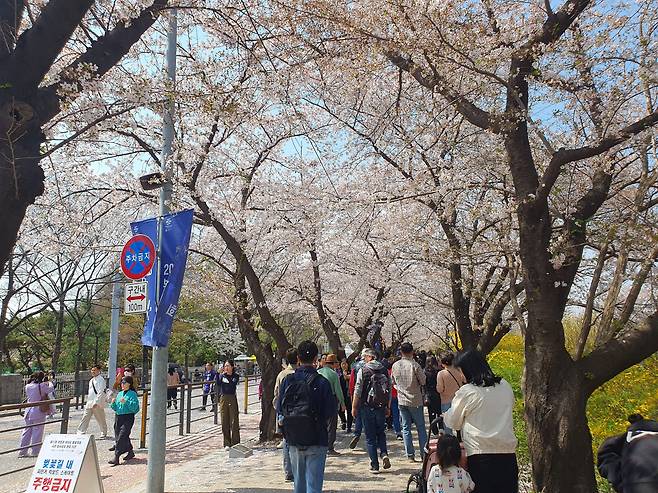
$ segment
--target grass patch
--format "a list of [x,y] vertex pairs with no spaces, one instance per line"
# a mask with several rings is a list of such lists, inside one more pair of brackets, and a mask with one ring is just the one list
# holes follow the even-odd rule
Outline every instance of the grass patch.
[[[658,419],[658,355],[654,355],[643,362],[628,369],[595,391],[589,400],[587,410],[589,426],[592,436],[594,454],[606,437],[624,432],[628,424],[626,420],[628,415],[639,412],[646,417]],[[524,358],[523,340],[519,335],[508,334],[488,357],[494,372],[506,379],[513,387],[516,399],[513,416],[515,432],[519,441],[517,452],[520,463],[530,463],[523,409],[524,407],[521,386]],[[604,480],[597,475],[599,491],[608,493],[613,491]]]

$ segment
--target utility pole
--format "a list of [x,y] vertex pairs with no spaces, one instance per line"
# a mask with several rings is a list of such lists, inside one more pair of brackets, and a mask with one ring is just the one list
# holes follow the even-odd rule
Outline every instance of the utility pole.
[[111,326],[108,365],[108,389],[114,383],[114,379],[116,375],[118,344],[118,337],[120,314],[121,284],[121,275],[115,272],[112,276],[113,285],[111,307]]
[[[150,432],[148,448],[147,479],[147,493],[164,493],[165,479],[166,421],[166,405],[168,353],[168,347],[154,347],[152,353],[150,411]],[[167,52],[167,60],[168,96],[164,113],[163,144],[161,159],[163,167],[164,184],[160,190],[159,205],[158,242],[158,255],[160,260],[162,244],[162,216],[170,212],[169,206],[172,194],[171,173],[172,167],[170,162],[174,135],[175,89],[176,71],[177,27],[177,10],[172,8],[169,12],[169,18]],[[156,300],[159,305],[161,278],[161,266],[159,260],[157,265]]]

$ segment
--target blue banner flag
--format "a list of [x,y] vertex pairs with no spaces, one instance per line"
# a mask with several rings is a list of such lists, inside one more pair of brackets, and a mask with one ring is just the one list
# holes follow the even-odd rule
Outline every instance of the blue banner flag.
[[[160,256],[150,274],[146,277],[148,284],[148,297],[146,319],[142,341],[144,345],[152,347],[167,347],[174,318],[176,313],[185,270],[193,220],[193,209],[165,215],[161,219],[161,243]],[[145,220],[131,223],[133,234],[144,234],[150,237],[158,250],[158,218],[152,218]],[[157,271],[161,272],[159,291],[156,296]]]

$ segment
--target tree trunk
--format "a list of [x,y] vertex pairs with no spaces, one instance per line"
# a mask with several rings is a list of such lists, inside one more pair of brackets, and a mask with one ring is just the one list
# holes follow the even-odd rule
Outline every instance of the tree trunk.
[[266,357],[262,359],[266,365],[262,366],[259,359],[259,365],[261,369],[262,388],[261,409],[261,419],[259,425],[259,440],[262,442],[274,439],[276,414],[274,407],[272,403],[274,397],[273,393],[276,378],[280,370],[280,366],[276,357]]
[[82,365],[82,358],[84,342],[84,337],[82,334],[78,334],[77,341],[77,348],[75,364],[74,375],[74,386],[76,394],[74,395],[79,395],[82,391],[82,387],[79,381],[79,377]]
[[65,318],[64,319],[65,309],[63,296],[62,294],[62,299],[60,299],[58,307],[56,325],[56,329],[54,346],[52,354],[52,370],[56,372],[58,371],[58,364],[62,349],[62,343]]
[[35,111],[28,103],[13,100],[11,93],[0,99],[0,222],[2,229],[0,236],[0,277],[3,273],[5,265],[13,250],[19,229],[27,209],[44,190],[44,171],[39,165],[40,145],[46,139],[39,126]]
[[588,396],[584,374],[570,358],[565,351],[554,351],[538,345],[526,345],[526,369],[524,387],[528,444],[532,462],[534,486],[536,492],[557,493],[595,493],[597,489],[593,466],[592,440],[587,421],[586,410]]

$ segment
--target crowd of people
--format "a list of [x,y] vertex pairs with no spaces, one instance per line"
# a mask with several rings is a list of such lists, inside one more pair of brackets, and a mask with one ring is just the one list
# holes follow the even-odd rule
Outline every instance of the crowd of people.
[[[513,428],[514,395],[510,384],[493,372],[483,355],[473,349],[458,353],[446,352],[438,356],[424,351],[415,352],[411,342],[402,343],[397,354],[369,347],[364,349],[352,364],[334,354],[320,354],[315,342],[305,341],[286,352],[285,364],[275,380],[273,404],[277,415],[276,425],[283,438],[282,447],[284,477],[287,482],[294,482],[294,493],[321,493],[327,457],[342,456],[336,448],[338,428],[352,436],[348,447],[354,450],[364,433],[371,474],[392,468],[387,442],[387,430],[391,430],[404,446],[404,461],[422,463],[428,474],[420,474],[427,493],[518,493],[518,467],[515,453],[517,442]],[[631,415],[627,433],[612,437],[600,447],[597,468],[619,493],[647,493],[658,485],[658,422]],[[99,364],[91,367],[86,404],[77,433],[86,434],[92,417],[99,423],[101,440],[108,437],[108,430],[104,408],[107,403],[115,412],[113,456],[109,462],[113,466],[136,457],[129,436],[140,407],[136,390],[139,384],[134,365],[118,369],[113,385],[108,388]],[[205,410],[210,397],[213,412],[219,406],[225,449],[240,442],[239,412],[236,391],[240,379],[233,361],[226,361],[218,372],[212,363],[207,363],[201,376],[203,393],[201,410]],[[46,419],[56,411],[50,403],[27,408],[18,457],[38,456]],[[25,388],[28,403],[53,400],[56,386],[54,375],[34,372]],[[181,377],[173,367],[168,371],[168,406],[175,405]],[[438,440],[428,440],[427,423]]]
[[[474,350],[456,355],[447,352],[438,358],[431,353],[415,352],[411,343],[402,343],[398,355],[365,347],[352,366],[334,354],[320,355],[317,345],[310,340],[287,352],[285,365],[276,379],[274,402],[279,430],[283,433],[283,468],[286,481],[294,482],[294,493],[321,493],[326,459],[341,455],[335,447],[339,416],[342,429],[351,434],[350,449],[354,449],[364,433],[371,474],[393,467],[387,444],[387,428],[394,431],[396,438],[403,441],[406,462],[422,462],[427,451],[428,439],[426,423],[432,423],[431,433],[442,435],[436,450],[437,463],[433,465],[426,486],[427,491],[434,493],[466,492],[487,493],[491,492],[512,493],[518,491],[518,471],[515,454],[516,442],[512,425],[513,393],[510,384],[494,374],[483,356]],[[465,467],[461,467],[462,447],[466,453]],[[439,429],[439,416],[446,424]]]

